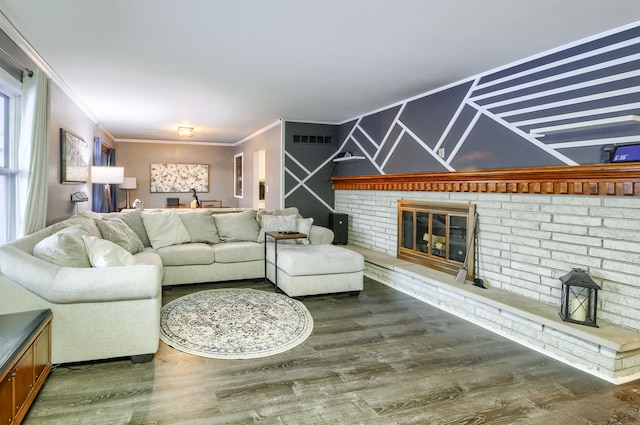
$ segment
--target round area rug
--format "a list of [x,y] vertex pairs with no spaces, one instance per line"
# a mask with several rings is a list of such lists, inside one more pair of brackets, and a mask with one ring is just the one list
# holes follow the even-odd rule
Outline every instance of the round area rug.
[[228,359],[246,359],[264,357],[286,351],[302,343],[313,331],[313,319],[304,304],[283,294],[250,289],[212,289],[198,292],[184,296],[168,303],[161,309],[160,328],[160,339],[173,348],[187,353],[209,358]]

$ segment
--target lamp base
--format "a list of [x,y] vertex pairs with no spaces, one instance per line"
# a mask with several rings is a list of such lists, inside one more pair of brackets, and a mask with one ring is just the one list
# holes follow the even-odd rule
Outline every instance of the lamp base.
[[108,211],[106,212],[113,212],[112,197],[111,199],[110,185],[106,183],[103,190],[103,194],[99,211],[102,212],[104,207],[105,201],[106,198],[108,206]]

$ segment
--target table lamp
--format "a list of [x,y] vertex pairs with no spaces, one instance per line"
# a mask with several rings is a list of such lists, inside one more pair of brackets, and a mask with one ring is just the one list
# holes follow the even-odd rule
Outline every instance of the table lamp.
[[108,212],[112,212],[113,210],[110,187],[111,184],[121,184],[124,180],[124,167],[106,166],[91,166],[91,182],[94,184],[104,184],[103,194],[99,211],[102,212],[106,199],[108,206]]
[[134,177],[124,177],[124,179],[123,183],[119,185],[120,190],[121,189],[125,189],[126,191],[126,206],[127,208],[131,208],[130,199],[130,190],[132,189],[136,189],[137,187],[137,179]]

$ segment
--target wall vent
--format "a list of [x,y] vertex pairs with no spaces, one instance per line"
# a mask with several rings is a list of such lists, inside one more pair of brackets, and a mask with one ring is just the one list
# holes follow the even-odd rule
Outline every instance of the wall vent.
[[333,136],[304,135],[293,135],[293,143],[319,144],[329,144],[333,143]]

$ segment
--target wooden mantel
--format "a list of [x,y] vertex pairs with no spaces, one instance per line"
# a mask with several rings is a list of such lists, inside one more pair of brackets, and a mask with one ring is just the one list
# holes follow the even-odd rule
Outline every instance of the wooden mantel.
[[433,172],[360,176],[340,176],[331,178],[334,190],[376,190],[454,192],[507,193],[618,196],[640,196],[640,164],[604,164],[531,168],[495,169],[449,172]]

